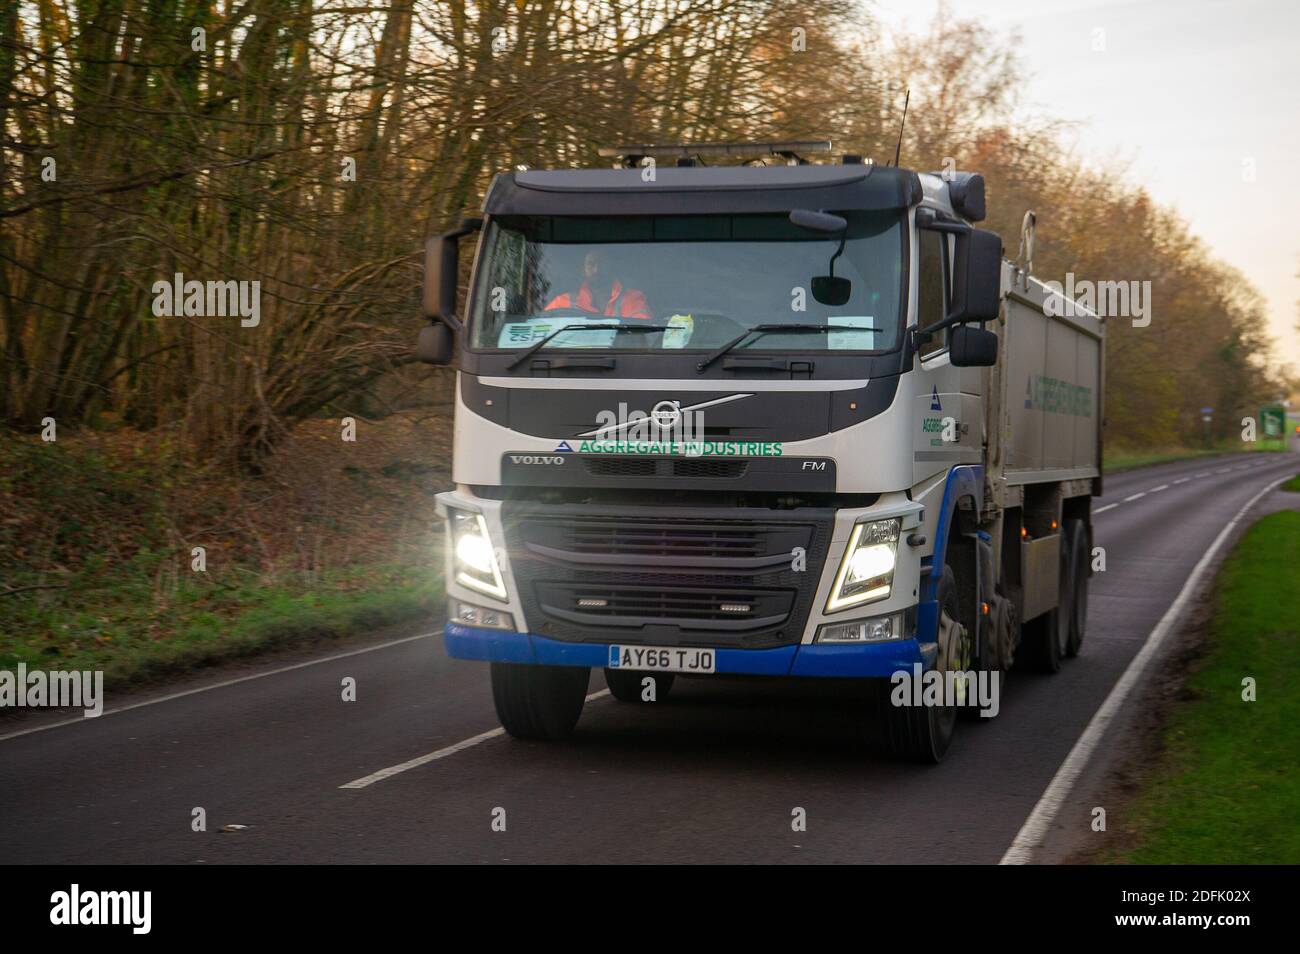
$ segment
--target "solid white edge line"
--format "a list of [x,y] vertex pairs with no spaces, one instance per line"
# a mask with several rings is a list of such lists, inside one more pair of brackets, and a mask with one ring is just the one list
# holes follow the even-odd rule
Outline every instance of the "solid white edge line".
[[1148,636],[1142,648],[1130,663],[1091,720],[1059,768],[999,863],[1004,864],[1027,864],[1044,839],[1115,716],[1137,683],[1149,663],[1176,624],[1211,562],[1235,527],[1263,496],[1289,478],[1284,476],[1271,482],[1252,497],[1220,532],[1195,567],[1172,604]]
[[69,725],[95,722],[104,717],[250,681],[380,650],[404,643],[437,635],[436,631],[393,640],[334,655],[235,678],[112,709],[105,709],[100,716],[91,718],[77,717],[17,731],[0,736],[1,741]]
[[[506,729],[499,727],[484,732],[430,753],[415,758],[377,771],[369,775],[338,786],[339,789],[362,789],[370,785],[401,773],[449,756],[504,734]],[[586,695],[584,702],[589,703],[609,694],[609,689]]]

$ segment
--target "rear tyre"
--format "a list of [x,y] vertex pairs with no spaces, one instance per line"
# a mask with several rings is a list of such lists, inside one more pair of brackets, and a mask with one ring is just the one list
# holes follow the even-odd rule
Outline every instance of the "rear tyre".
[[1025,623],[1022,632],[1023,658],[1027,668],[1046,673],[1057,673],[1067,655],[1071,619],[1073,614],[1074,594],[1074,574],[1071,542],[1067,534],[1061,533],[1058,587],[1058,607]]
[[1082,519],[1075,518],[1069,521],[1067,525],[1072,553],[1073,592],[1066,649],[1066,656],[1075,658],[1080,652],[1086,629],[1089,579],[1089,567],[1090,551],[1088,545],[1088,534],[1086,525]]
[[525,665],[505,663],[491,663],[491,679],[494,703],[500,723],[511,736],[522,739],[557,740],[567,737],[573,730],[582,712],[590,676],[590,669],[582,667]]
[[[893,755],[907,760],[935,764],[941,761],[950,747],[957,718],[957,706],[895,706],[891,698],[894,688],[889,680],[881,680],[877,687],[877,705],[886,747]],[[940,651],[936,666],[942,671],[968,672],[971,665],[971,635],[969,629],[961,625],[958,595],[954,574],[950,567],[945,565],[937,593],[940,615],[939,624]]]
[[604,668],[604,673],[606,682],[613,697],[620,702],[639,704],[648,704],[650,700],[643,699],[644,691],[643,680],[648,678],[654,682],[653,702],[662,702],[667,698],[674,681],[674,673],[656,673],[641,671]]

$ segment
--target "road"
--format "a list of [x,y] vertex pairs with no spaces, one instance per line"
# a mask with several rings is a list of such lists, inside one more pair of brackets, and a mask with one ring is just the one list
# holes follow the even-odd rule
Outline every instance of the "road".
[[[594,672],[586,711],[572,740],[562,744],[524,743],[490,732],[496,728],[486,665],[449,660],[438,637],[411,639],[134,708],[0,740],[0,862],[162,863],[329,862],[740,862],[997,863],[1074,743],[1215,536],[1260,488],[1297,470],[1296,455],[1248,455],[1178,463],[1107,477],[1105,497],[1095,501],[1097,543],[1106,549],[1107,569],[1092,580],[1088,634],[1082,655],[1054,677],[1015,673],[995,720],[962,724],[946,763],[930,768],[890,762],[861,752],[858,708],[815,685],[744,681],[680,681],[667,702],[648,709],[617,704]],[[434,752],[440,756],[357,788],[340,787]],[[357,702],[341,701],[344,678],[356,679]],[[791,831],[793,809],[806,810],[807,831]],[[192,831],[193,809],[205,809],[207,831]],[[140,700],[108,697],[107,708]],[[0,735],[25,727],[5,721]],[[505,832],[491,827],[503,814]]]

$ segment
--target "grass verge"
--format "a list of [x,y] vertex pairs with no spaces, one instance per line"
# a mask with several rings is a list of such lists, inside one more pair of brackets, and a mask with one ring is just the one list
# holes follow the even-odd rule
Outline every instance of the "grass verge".
[[1297,475],[1283,484],[1280,489],[1290,492],[1295,492],[1300,493],[1300,475]]
[[[1300,862],[1300,771],[1295,754],[1300,751],[1300,512],[1284,511],[1262,518],[1248,531],[1223,565],[1218,577],[1216,607],[1210,626],[1208,655],[1187,682],[1187,700],[1174,709],[1165,730],[1165,752],[1133,802],[1132,829],[1138,840],[1108,860],[1140,864],[1294,864]],[[1257,701],[1243,701],[1243,679],[1255,679]]]
[[76,435],[49,444],[17,435],[0,443],[0,670],[25,665],[48,670],[103,670],[107,684],[122,686],[233,657],[331,638],[344,637],[434,614],[442,594],[431,496],[442,478],[408,465],[413,430],[397,422],[393,446],[387,449],[378,435],[364,455],[348,456],[338,443],[306,432],[278,461],[281,469],[257,479],[194,463],[160,436],[128,432]]
[[436,614],[443,589],[427,568],[364,566],[294,579],[282,578],[269,585],[251,578],[242,586],[219,586],[205,582],[185,583],[162,604],[151,598],[146,586],[127,584],[97,592],[97,604],[73,609],[60,600],[47,607],[31,606],[21,634],[0,634],[0,669],[14,669],[20,661],[30,669],[104,670],[106,683],[116,687],[150,681],[187,669],[292,645],[357,635],[376,628]]

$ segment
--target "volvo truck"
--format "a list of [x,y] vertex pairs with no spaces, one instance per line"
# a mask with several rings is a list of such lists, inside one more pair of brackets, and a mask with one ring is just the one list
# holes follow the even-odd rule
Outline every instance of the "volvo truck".
[[[675,680],[753,676],[857,681],[878,699],[879,736],[900,756],[936,763],[946,754],[973,679],[999,680],[1014,666],[1057,672],[1083,645],[1092,558],[1091,497],[1101,492],[1103,324],[1085,307],[1046,307],[1054,291],[1029,275],[1034,222],[1028,214],[1017,261],[1006,260],[1000,236],[985,229],[985,180],[974,172],[928,174],[832,154],[829,142],[617,147],[611,168],[509,171],[494,177],[478,216],[427,242],[420,360],[455,367],[453,489],[437,496],[446,527],[447,653],[489,664],[496,711],[508,734],[527,739],[560,739],[575,729],[597,667],[616,701],[665,703]],[[958,688],[915,705],[900,683],[931,674]],[[462,251],[477,244],[463,308],[458,305]]]

